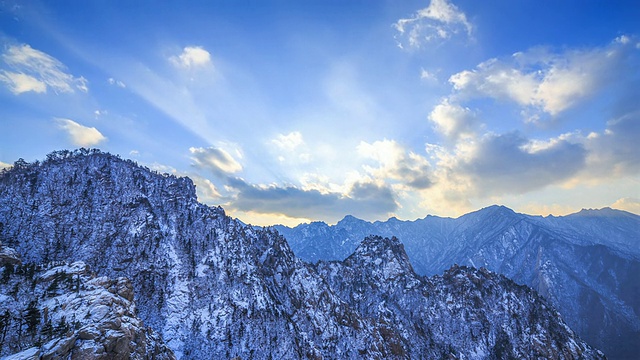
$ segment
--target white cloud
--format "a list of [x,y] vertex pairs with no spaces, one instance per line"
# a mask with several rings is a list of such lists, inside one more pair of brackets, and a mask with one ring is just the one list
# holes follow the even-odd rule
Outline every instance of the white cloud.
[[628,36],[626,35],[622,35],[618,37],[613,41],[623,44],[628,44],[631,40],[632,39]]
[[122,88],[126,88],[126,84],[123,82],[119,80],[117,80],[113,78],[108,78],[107,81],[110,85],[113,85]]
[[547,49],[536,48],[523,52],[519,52],[507,59],[491,59],[480,64],[474,70],[465,70],[451,76],[449,80],[455,90],[457,98],[488,97],[501,100],[506,99],[513,101],[522,106],[545,112],[553,116],[573,106],[581,100],[591,95],[607,83],[613,80],[616,69],[620,63],[626,42],[616,41],[605,47],[582,50],[570,50],[554,53]]
[[292,151],[304,143],[302,135],[300,132],[295,131],[288,134],[278,134],[276,138],[271,141],[274,144],[279,148],[283,150]]
[[179,55],[170,57],[169,60],[175,65],[179,67],[190,68],[198,67],[207,65],[211,64],[211,57],[209,52],[200,46],[189,46],[184,48],[182,53]]
[[304,173],[299,180],[302,185],[302,190],[315,190],[321,193],[325,194],[333,192],[346,192],[344,186],[332,183],[330,177],[324,174],[314,173]]
[[[423,200],[423,207],[435,210],[439,213],[455,215],[477,208],[478,204],[472,206],[472,201],[485,205],[507,200],[521,204],[520,208],[530,212],[544,214],[551,213],[560,214],[569,212],[584,206],[586,200],[569,203],[563,202],[553,203],[559,199],[558,192],[565,196],[565,200],[576,196],[586,191],[594,191],[593,198],[599,193],[610,191],[612,184],[622,179],[637,183],[637,177],[640,172],[640,154],[637,150],[637,141],[640,137],[640,110],[636,110],[609,121],[605,130],[585,134],[575,131],[544,139],[529,139],[517,131],[500,134],[489,133],[457,139],[452,147],[428,145],[426,150],[434,166],[431,175],[434,185],[419,193]],[[531,198],[532,194],[547,194],[553,207],[544,207],[525,198]],[[618,194],[630,193],[628,187],[619,187]],[[622,202],[617,204],[621,208],[626,205]],[[600,206],[607,205],[600,199]]]
[[70,140],[75,146],[88,147],[98,144],[108,139],[94,127],[86,127],[70,119],[58,118],[54,118],[60,128],[67,132]]
[[164,173],[171,174],[177,176],[183,176],[183,174],[179,173],[174,167],[156,162],[147,165],[150,169],[155,171],[159,173]]
[[629,197],[621,198],[614,202],[611,206],[613,208],[630,212],[640,215],[640,199]]
[[308,149],[301,133],[297,131],[295,131],[288,134],[278,134],[275,138],[270,141],[270,143],[275,145],[280,154],[277,159],[282,163],[294,161],[304,163],[308,163],[311,159],[311,155],[308,151]]
[[357,150],[360,155],[366,158],[376,160],[378,167],[364,166],[365,171],[370,174],[376,179],[381,180],[385,180],[389,179],[398,181],[405,185],[415,189],[423,189],[432,186],[431,173],[431,167],[427,159],[413,152],[408,152],[394,140],[386,140],[376,141],[370,144],[363,141],[358,145]]
[[228,152],[221,148],[212,147],[204,148],[198,148],[192,147],[188,150],[192,153],[192,159],[194,162],[194,166],[210,170],[216,175],[224,177],[230,174],[236,173],[242,170],[242,165],[231,156]]
[[[640,137],[640,108],[637,101],[637,80],[633,77],[625,76],[637,59],[632,38],[621,37],[602,47],[553,52],[545,48],[530,49],[505,59],[491,59],[480,64],[474,69],[460,72],[450,77],[454,91],[431,111],[429,118],[436,126],[436,130],[450,140],[443,145],[426,145],[432,167],[433,186],[419,192],[424,207],[444,213],[456,208],[458,213],[471,210],[479,201],[482,205],[508,200],[538,206],[527,199],[536,194],[580,193],[578,189],[597,189],[600,194],[615,181],[625,179],[634,182],[640,172],[640,154],[637,150],[637,141]],[[598,131],[598,118],[602,113],[594,114],[595,118],[579,119],[594,129],[586,133],[576,130],[542,139],[532,139],[517,130],[498,133],[485,132],[489,122],[482,122],[480,117],[486,107],[467,109],[466,104],[487,106],[477,98],[493,98],[500,101],[509,100],[521,106],[520,111],[529,120],[553,117],[572,107],[583,107],[585,99],[600,93],[613,96],[612,105],[608,110],[616,116],[606,123],[606,128]],[[576,208],[576,203],[567,204],[566,200],[554,204],[554,212]],[[629,190],[619,190],[619,194],[627,194]],[[555,195],[549,203],[559,200]],[[623,95],[615,94],[622,89]]]
[[426,70],[423,67],[420,72],[420,78],[425,81],[437,83],[438,82],[438,78],[436,74],[437,73],[430,72]]
[[393,25],[400,35],[396,37],[399,47],[403,47],[404,38],[410,47],[420,47],[422,44],[438,40],[442,41],[448,39],[453,35],[463,32],[470,36],[473,30],[473,26],[467,19],[466,15],[458,9],[458,7],[446,0],[431,0],[428,7],[417,11],[413,17],[399,20]]
[[476,129],[479,125],[476,115],[468,108],[455,104],[451,104],[448,99],[444,99],[441,103],[436,106],[429,115],[429,119],[436,125],[436,129],[448,138],[454,140],[461,138],[474,136]]
[[0,80],[6,83],[9,87],[10,91],[17,95],[26,92],[32,91],[38,93],[42,93],[46,92],[46,84],[32,76],[21,73],[17,73],[11,72],[3,71],[0,74]]
[[39,93],[43,93],[50,89],[57,93],[73,92],[77,89],[84,92],[88,92],[87,81],[84,77],[75,77],[68,73],[66,66],[53,57],[43,52],[32,48],[26,44],[21,45],[10,45],[2,55],[2,59],[7,67],[0,74],[0,81],[6,83],[10,90],[17,95],[24,92],[33,91]]
[[187,174],[191,179],[194,183],[196,187],[196,193],[199,201],[207,204],[214,205],[218,205],[222,197],[215,185],[208,179],[203,177],[196,174]]
[[587,167],[581,177],[584,179],[606,179],[632,175],[640,173],[640,151],[638,151],[638,139],[640,139],[640,109],[612,120],[607,123],[607,128],[601,133],[592,133],[581,141],[589,151],[587,159]]
[[533,141],[516,132],[501,134],[486,134],[479,138],[471,138],[458,142],[453,150],[433,146],[428,150],[437,160],[437,169],[434,173],[438,191],[449,195],[454,201],[467,200],[471,198],[487,198],[507,194],[525,194],[553,184],[560,184],[575,177],[585,168],[587,153],[584,145],[563,136],[545,141]]
[[83,92],[88,92],[88,90],[89,90],[87,85],[88,81],[87,79],[82,76],[76,79],[75,78],[76,87]]

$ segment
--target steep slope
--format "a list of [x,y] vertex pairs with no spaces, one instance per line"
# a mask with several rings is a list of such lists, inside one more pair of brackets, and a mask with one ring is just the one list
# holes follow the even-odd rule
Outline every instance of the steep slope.
[[40,263],[70,259],[85,261],[100,275],[130,278],[134,286],[140,316],[147,324],[160,333],[178,358],[305,358],[333,354],[346,358],[356,357],[358,349],[365,349],[368,357],[385,356],[388,348],[370,320],[362,319],[323,286],[324,282],[294,255],[283,238],[275,232],[254,230],[226,216],[221,208],[208,207],[197,202],[193,183],[189,179],[157,174],[111,155],[97,152],[63,152],[52,153],[44,163],[19,166],[0,176],[0,240],[15,248],[27,262]]
[[[18,161],[12,169],[0,173],[0,240],[20,253],[25,263],[44,264],[54,261],[83,261],[100,276],[131,279],[139,317],[162,337],[177,358],[188,359],[239,357],[249,359],[286,358],[290,359],[313,358],[359,359],[364,358],[405,358],[417,352],[412,347],[423,342],[423,338],[414,339],[406,333],[417,319],[407,317],[405,329],[388,322],[373,310],[344,296],[343,285],[325,278],[326,273],[296,258],[283,237],[271,229],[254,229],[226,216],[221,208],[197,203],[194,184],[188,179],[154,173],[129,161],[96,151],[79,150],[75,152],[61,151],[50,154],[45,162],[30,164]],[[556,314],[547,307],[547,314],[539,319],[508,303],[502,308],[481,302],[473,304],[481,313],[508,314],[525,319],[524,324],[553,339],[557,352],[567,358],[576,358],[582,352],[587,359],[601,357],[566,329],[559,319],[549,322],[541,319],[555,319]],[[454,293],[465,293],[454,284],[441,283],[430,288],[434,294],[442,290],[441,295],[422,304],[430,307],[450,297],[461,309],[473,305]],[[351,261],[345,263],[355,278],[371,277],[370,286],[390,292],[394,283],[373,274],[356,274],[374,270],[364,264],[354,268]],[[463,331],[469,326],[462,317],[434,317],[430,326],[453,326]],[[536,354],[517,337],[506,336],[504,341],[515,353],[528,357]],[[408,268],[406,254],[394,250],[404,265],[398,268],[398,277],[405,277],[411,282],[426,283]],[[480,353],[473,355],[478,342],[456,344],[455,352],[469,358],[483,358]],[[429,347],[432,354],[446,355],[453,352],[440,339],[426,337],[436,347]],[[491,341],[496,324],[479,328],[478,341]],[[495,282],[495,293],[513,293],[506,284]],[[390,262],[370,256],[367,261],[375,266]],[[522,293],[514,293],[524,303],[538,301]],[[506,323],[504,329],[520,334],[522,329]],[[402,307],[416,304],[402,299],[395,301]]]
[[[609,209],[589,210],[563,217],[537,217],[518,214],[503,206],[494,206],[454,219],[429,216],[415,221],[401,221],[394,218],[384,222],[371,223],[348,216],[333,227],[319,222],[292,228],[276,227],[287,239],[298,256],[309,261],[344,259],[358,246],[352,239],[373,234],[387,237],[396,236],[403,242],[415,271],[424,275],[439,274],[454,264],[484,267],[535,289],[553,304],[578,334],[605,351],[610,358],[628,358],[640,352],[640,280],[637,275],[640,271],[640,217],[626,212]],[[331,252],[324,253],[323,248],[331,248]]]
[[411,359],[426,358],[486,358],[493,359],[516,358],[551,358],[556,359],[601,357],[599,353],[582,343],[575,341],[576,335],[563,323],[558,321],[559,315],[541,298],[527,287],[518,285],[504,277],[488,271],[456,266],[445,272],[443,276],[424,278],[415,274],[402,245],[396,238],[386,238],[371,236],[364,240],[352,255],[342,262],[320,262],[316,265],[319,271],[342,298],[355,306],[361,314],[380,319],[385,324],[390,324],[398,330],[398,337],[392,340],[396,352]]
[[0,259],[0,357],[10,355],[9,359],[153,359],[175,359],[172,353],[154,332],[144,326],[141,320],[136,316],[131,283],[125,277],[112,280],[105,277],[95,277],[84,263],[51,263],[47,265],[22,264],[14,249],[5,247],[0,243]]

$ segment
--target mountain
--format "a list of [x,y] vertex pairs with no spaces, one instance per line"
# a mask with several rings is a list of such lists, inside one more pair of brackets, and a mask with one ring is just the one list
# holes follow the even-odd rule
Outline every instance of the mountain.
[[146,359],[171,360],[175,358],[171,351],[152,330],[146,327],[136,315],[132,286],[127,278],[112,279],[95,276],[84,262],[67,263],[63,262],[50,263],[45,266],[36,266],[32,264],[23,264],[16,251],[0,244],[0,356],[12,355],[3,359],[60,359],[64,358],[79,359]]
[[588,210],[562,217],[544,217],[519,214],[503,206],[492,206],[454,219],[430,216],[414,221],[401,221],[395,218],[382,222],[368,222],[348,216],[333,226],[320,222],[300,225],[294,228],[279,226],[275,227],[289,242],[296,255],[307,261],[346,259],[358,246],[357,239],[373,234],[386,237],[396,236],[403,242],[415,272],[424,275],[440,274],[454,264],[487,268],[535,289],[556,307],[570,326],[582,337],[603,350],[611,359],[629,359],[640,353],[640,240],[640,216],[614,209]]
[[[50,153],[45,161],[30,164],[20,160],[0,174],[0,240],[7,247],[0,251],[0,258],[13,259],[21,255],[21,266],[46,274],[61,274],[54,294],[46,295],[50,285],[43,283],[44,293],[33,306],[42,313],[53,305],[46,296],[60,296],[72,302],[77,286],[65,279],[77,279],[109,289],[123,289],[117,300],[132,298],[137,310],[134,314],[151,329],[148,344],[167,344],[177,359],[225,358],[262,359],[281,358],[294,359],[311,358],[340,359],[456,357],[473,358],[497,358],[508,355],[529,358],[541,356],[563,359],[603,358],[602,354],[577,337],[547,302],[532,291],[492,272],[455,267],[442,277],[424,278],[414,272],[400,243],[393,239],[367,238],[347,261],[312,265],[296,257],[285,239],[272,228],[255,229],[227,216],[222,208],[198,204],[191,179],[155,173],[128,160],[92,149]],[[0,269],[19,290],[31,286],[31,278],[15,278],[8,264]],[[12,351],[44,351],[48,349],[37,340]],[[97,304],[74,310],[74,315],[95,314]],[[363,297],[351,298],[349,287],[362,285]],[[0,288],[2,296],[19,301],[10,287]],[[40,335],[47,319],[31,319]],[[95,279],[88,275],[86,266],[97,274]],[[77,336],[70,329],[64,336]],[[387,312],[398,310],[392,319]],[[24,308],[23,302],[13,308]]]
[[[551,309],[547,302],[526,286],[520,286],[505,277],[490,272],[485,269],[478,270],[455,265],[441,276],[426,278],[417,275],[413,270],[403,246],[396,238],[384,238],[377,236],[369,236],[361,243],[352,255],[342,262],[319,262],[316,266],[318,270],[342,299],[356,306],[358,312],[366,316],[376,318],[396,329],[398,337],[392,340],[392,349],[398,354],[413,359],[423,358],[432,359],[448,354],[453,358],[490,358],[494,359],[517,358],[562,358],[591,357],[595,355],[592,350],[571,344],[567,340],[574,336],[568,326],[558,323],[559,314]],[[531,323],[539,323],[541,327],[532,327]]]

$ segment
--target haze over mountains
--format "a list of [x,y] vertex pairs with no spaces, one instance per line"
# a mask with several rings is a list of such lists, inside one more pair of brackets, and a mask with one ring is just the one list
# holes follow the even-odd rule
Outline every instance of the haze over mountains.
[[[284,237],[271,228],[255,229],[227,216],[221,208],[198,204],[192,180],[154,173],[129,161],[95,150],[53,152],[41,163],[18,162],[0,174],[0,232],[1,250],[2,297],[3,329],[10,337],[22,339],[16,347],[0,346],[0,356],[13,354],[22,359],[34,354],[47,354],[59,344],[72,358],[85,348],[88,358],[110,358],[89,345],[109,338],[109,334],[131,324],[140,341],[122,357],[153,358],[154,354],[168,358],[189,359],[212,358],[427,358],[556,358],[560,359],[603,358],[602,354],[580,339],[562,319],[549,302],[530,289],[488,270],[454,266],[439,276],[423,277],[415,273],[402,244],[397,238],[367,236],[346,260],[309,264],[296,257]],[[59,298],[82,304],[77,313],[86,315],[68,327],[49,331],[48,321],[61,319]],[[118,318],[92,317],[98,304],[122,309]],[[19,298],[33,282],[38,292],[35,298]],[[22,331],[24,322],[31,324],[27,335]],[[100,280],[93,280],[88,272],[93,270]]]
[[640,230],[640,216],[614,209],[585,210],[563,217],[545,217],[520,214],[501,206],[492,206],[454,219],[431,216],[413,221],[401,221],[395,218],[371,223],[349,216],[332,226],[319,222],[300,225],[294,228],[275,226],[287,239],[297,256],[307,261],[330,260],[342,260],[349,256],[358,245],[360,239],[371,234],[383,236],[396,236],[404,245],[410,260],[417,273],[429,276],[441,273],[453,264],[481,267],[503,274],[518,283],[530,286],[554,304],[570,326],[591,343],[600,348],[611,358],[630,358],[640,353]]

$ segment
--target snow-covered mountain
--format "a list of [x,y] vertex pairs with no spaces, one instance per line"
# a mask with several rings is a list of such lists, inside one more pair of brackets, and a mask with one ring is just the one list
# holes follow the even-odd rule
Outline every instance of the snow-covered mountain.
[[640,352],[640,216],[613,209],[588,210],[562,217],[544,217],[519,214],[503,206],[492,206],[454,219],[431,216],[413,221],[401,221],[395,218],[372,223],[348,216],[333,226],[320,222],[300,225],[294,228],[275,226],[284,235],[297,256],[310,262],[346,259],[357,247],[360,239],[371,234],[388,237],[397,236],[404,245],[416,273],[424,275],[440,274],[454,264],[482,267],[502,274],[521,284],[525,284],[535,289],[556,307],[570,326],[590,343],[604,350],[609,358],[618,359],[632,358]]
[[10,355],[4,360],[33,359],[104,359],[171,360],[175,358],[172,352],[152,330],[146,327],[136,315],[132,284],[125,278],[110,279],[106,277],[96,277],[84,262],[52,262],[44,266],[23,263],[15,250],[0,244],[0,357]]
[[574,335],[567,325],[558,323],[559,314],[530,288],[514,284],[511,280],[483,269],[479,270],[455,265],[441,276],[426,278],[417,275],[413,270],[403,246],[396,238],[384,238],[370,235],[361,243],[352,255],[342,262],[320,262],[316,265],[319,272],[343,300],[354,305],[359,313],[365,316],[379,319],[393,329],[397,337],[390,336],[393,352],[411,359],[436,359],[447,353],[456,359],[469,358],[513,359],[532,358],[556,359],[595,356],[594,352],[579,345],[574,346],[565,341]]
[[[312,265],[297,258],[284,238],[271,228],[255,229],[227,216],[221,208],[198,204],[192,180],[155,173],[130,161],[97,151],[53,152],[41,163],[16,162],[12,169],[0,172],[0,240],[6,247],[1,252],[7,260],[21,255],[22,266],[39,270],[35,276],[60,273],[61,278],[77,279],[97,288],[125,288],[116,299],[130,301],[118,307],[128,318],[114,325],[117,331],[136,316],[149,328],[148,343],[161,350],[163,340],[178,359],[224,358],[262,359],[279,358],[295,359],[308,358],[340,359],[457,357],[462,358],[542,357],[563,359],[602,358],[602,354],[578,338],[545,300],[532,291],[490,271],[454,267],[441,277],[424,278],[414,272],[399,241],[374,237],[366,238],[352,256],[344,261]],[[73,280],[67,288],[58,281],[56,293],[46,295],[50,285],[40,285],[44,292],[31,307],[55,312],[63,298],[76,304]],[[30,278],[15,277],[6,265],[0,266],[0,276],[21,289],[30,287]],[[46,351],[39,339],[31,338],[2,354],[23,351]],[[0,287],[1,295],[16,303],[15,310],[25,306],[10,287]],[[96,314],[95,304],[90,302],[72,311],[78,317]],[[131,284],[136,311],[131,310],[130,292],[126,284]],[[99,277],[88,277],[85,265]],[[35,326],[47,326],[43,316]],[[15,318],[25,319],[25,313],[16,313]]]

